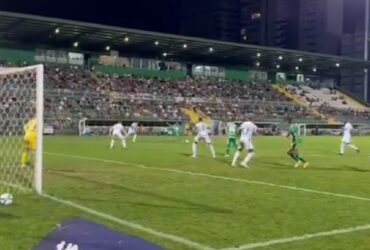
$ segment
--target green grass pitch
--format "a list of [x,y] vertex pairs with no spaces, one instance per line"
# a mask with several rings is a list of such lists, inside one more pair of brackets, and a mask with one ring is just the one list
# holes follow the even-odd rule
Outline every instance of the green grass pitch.
[[[135,144],[128,142],[128,149],[123,150],[118,142],[113,150],[108,149],[109,137],[44,137],[44,190],[48,194],[163,233],[174,235],[213,249],[226,249],[254,243],[286,238],[370,224],[370,137],[355,137],[352,141],[362,149],[360,155],[348,149],[346,156],[338,156],[340,137],[306,137],[301,151],[310,164],[308,169],[294,169],[292,161],[286,154],[290,141],[282,137],[255,137],[256,155],[249,170],[230,167],[231,158],[224,158],[225,138],[215,139],[215,146],[218,156],[215,160],[211,158],[207,147],[203,143],[199,147],[199,159],[190,159],[191,145],[184,142],[186,138],[164,137],[139,137]],[[15,250],[30,249],[61,221],[75,217],[84,217],[104,224],[114,229],[142,237],[167,249],[183,250],[192,248],[181,243],[117,223],[69,206],[63,205],[49,199],[29,194],[16,194],[14,205],[0,208],[0,249]],[[256,249],[292,250],[327,249],[369,249],[370,230],[357,231],[271,245]],[[305,190],[289,189],[289,187],[305,188]],[[192,173],[202,173],[206,175],[196,175]],[[315,190],[320,192],[311,192],[307,190]]]

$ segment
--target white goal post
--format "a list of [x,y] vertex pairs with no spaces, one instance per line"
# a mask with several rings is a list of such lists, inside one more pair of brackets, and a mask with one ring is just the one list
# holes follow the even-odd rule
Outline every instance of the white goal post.
[[44,81],[44,70],[43,65],[37,65],[26,67],[0,67],[0,151],[0,193],[24,191],[34,189],[38,194],[42,193],[43,137]]
[[114,123],[114,121],[112,124],[112,121],[104,125],[103,124],[97,125],[93,125],[89,124],[89,120],[86,118],[82,118],[84,119],[79,120],[78,124],[78,128],[79,136],[92,135],[92,134],[99,135],[107,135],[109,132],[109,130]]
[[298,124],[298,135],[301,136],[306,136],[307,134],[307,128],[306,124]]

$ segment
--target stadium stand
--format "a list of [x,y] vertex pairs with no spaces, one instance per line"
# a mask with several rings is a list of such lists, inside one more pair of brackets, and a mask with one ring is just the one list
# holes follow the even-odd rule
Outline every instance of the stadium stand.
[[[281,121],[288,114],[294,114],[303,120],[317,120],[310,113],[308,109],[290,102],[289,98],[275,90],[270,86],[256,82],[246,83],[234,81],[225,81],[205,79],[164,80],[155,78],[148,78],[102,74],[86,71],[77,67],[62,67],[58,65],[48,65],[46,69],[48,82],[47,117],[65,121],[75,121],[84,117],[91,119],[127,119],[182,120],[186,119],[185,114],[196,113],[191,115],[195,118],[197,113],[203,117],[221,120],[244,120],[246,115],[257,121]],[[183,108],[188,108],[188,112],[181,112]]]
[[338,122],[344,122],[350,120],[355,123],[365,124],[370,123],[370,117],[369,119],[370,110],[369,108],[355,101],[351,98],[334,88],[321,87],[320,84],[308,84],[304,85],[288,85],[284,88],[301,101],[313,109],[315,109],[325,116],[334,118]]
[[[303,86],[287,85],[282,88],[290,94],[285,94],[274,87],[265,83],[221,80],[202,78],[168,79],[164,80],[154,77],[135,77],[130,75],[104,74],[98,72],[86,70],[81,67],[75,66],[55,64],[46,64],[45,69],[45,119],[53,122],[54,128],[76,128],[79,120],[83,118],[94,119],[120,119],[148,121],[195,121],[199,116],[208,119],[225,121],[230,120],[243,120],[247,117],[257,122],[281,122],[288,114],[294,114],[298,122],[305,123],[325,123],[325,119],[329,117],[333,118],[337,121],[344,121],[349,119],[357,123],[369,123],[369,110],[365,108],[360,109],[359,104],[350,101],[335,90],[316,88],[307,85]],[[15,66],[7,62],[2,61],[1,66]]]

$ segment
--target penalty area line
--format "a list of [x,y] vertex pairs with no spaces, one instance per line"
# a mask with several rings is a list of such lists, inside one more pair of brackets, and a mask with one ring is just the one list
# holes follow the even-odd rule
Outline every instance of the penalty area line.
[[245,183],[259,185],[268,186],[277,188],[290,190],[317,194],[327,196],[337,197],[342,198],[348,199],[359,200],[370,202],[370,198],[364,197],[345,194],[329,192],[325,191],[311,189],[285,185],[277,184],[261,181],[257,181],[245,179],[215,175],[210,174],[179,170],[167,168],[155,167],[151,167],[144,165],[140,164],[123,162],[98,158],[88,157],[76,155],[65,154],[49,152],[44,152],[44,154],[52,155],[56,156],[87,160],[92,161],[97,161],[122,165],[135,167],[145,169],[176,173],[181,174],[193,176],[197,176],[215,179],[228,181]]
[[299,236],[290,237],[271,240],[266,241],[247,244],[237,247],[225,248],[220,250],[247,250],[259,248],[264,247],[269,247],[274,245],[291,243],[296,242],[303,241],[311,239],[316,238],[326,237],[352,233],[362,231],[370,230],[370,224],[366,224],[368,225],[364,225],[346,228],[341,229],[337,229],[310,234],[306,234]]

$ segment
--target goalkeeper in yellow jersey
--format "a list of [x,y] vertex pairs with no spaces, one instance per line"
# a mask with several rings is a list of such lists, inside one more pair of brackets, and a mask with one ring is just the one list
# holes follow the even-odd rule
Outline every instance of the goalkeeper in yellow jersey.
[[23,128],[24,132],[23,146],[23,150],[21,158],[21,167],[25,167],[29,165],[33,166],[34,164],[34,157],[37,146],[37,123],[36,119],[31,119],[25,124]]

